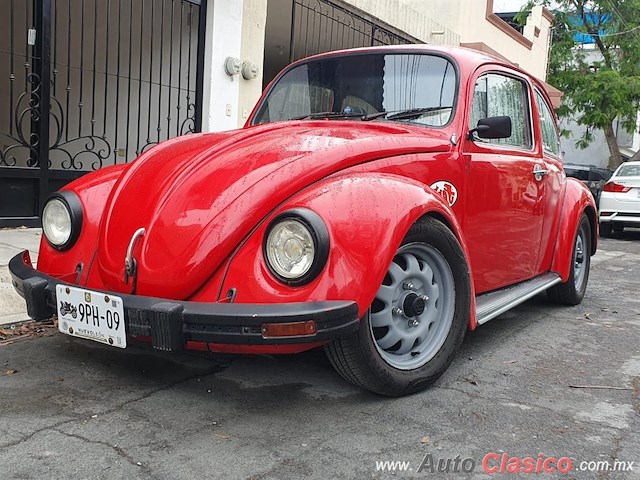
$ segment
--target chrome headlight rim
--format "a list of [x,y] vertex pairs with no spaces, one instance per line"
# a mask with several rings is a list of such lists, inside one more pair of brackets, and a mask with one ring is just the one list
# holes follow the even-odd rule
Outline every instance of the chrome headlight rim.
[[[311,210],[304,208],[296,208],[278,214],[269,224],[265,232],[263,243],[263,256],[268,269],[272,276],[285,285],[296,286],[307,284],[317,278],[324,268],[328,259],[330,247],[330,239],[328,230],[324,222],[319,215]],[[279,274],[271,264],[269,260],[268,251],[268,240],[274,228],[285,221],[296,221],[303,225],[309,232],[314,243],[314,257],[310,268],[302,276],[295,278],[287,278]]]
[[[45,208],[53,199],[61,202],[67,210],[71,223],[71,232],[67,240],[63,243],[57,245],[50,240],[46,234],[43,223],[43,235],[51,247],[59,251],[65,251],[71,248],[76,243],[82,229],[83,219],[83,210],[81,202],[78,196],[74,193],[70,191],[59,191],[50,195],[45,204]],[[41,217],[44,224],[44,207]]]

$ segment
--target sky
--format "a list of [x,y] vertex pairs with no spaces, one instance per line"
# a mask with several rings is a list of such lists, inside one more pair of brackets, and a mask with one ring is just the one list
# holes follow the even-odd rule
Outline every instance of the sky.
[[520,10],[522,6],[528,2],[525,0],[494,0],[494,12],[515,12]]
[[515,12],[520,10],[522,6],[528,2],[525,0],[494,0],[494,12]]

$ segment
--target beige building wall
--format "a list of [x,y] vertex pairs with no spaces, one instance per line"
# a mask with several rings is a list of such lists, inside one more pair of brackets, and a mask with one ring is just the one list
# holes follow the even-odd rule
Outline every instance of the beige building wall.
[[262,92],[262,81],[264,69],[263,63],[265,44],[265,27],[267,12],[267,0],[244,0],[242,26],[241,59],[247,62],[254,63],[258,68],[258,76],[250,80],[240,79],[239,96],[238,125],[243,125],[254,107]]
[[542,80],[546,79],[548,56],[550,42],[552,14],[541,6],[533,8],[528,18],[522,35],[493,13],[493,0],[400,0],[426,16],[434,17],[447,28],[460,33],[460,45],[467,46],[498,55],[519,66],[534,76]]
[[480,42],[506,59],[519,66],[532,75],[542,80],[546,79],[551,24],[552,16],[539,6],[532,9],[522,35],[493,13],[492,0],[481,1],[475,0],[462,0],[467,4],[461,19],[460,29],[461,33],[461,44],[466,45]]
[[[425,43],[435,45],[458,45],[461,39],[459,31],[444,25],[438,15],[434,15],[430,12],[420,9],[419,4],[428,3],[432,0],[418,0],[415,5],[403,0],[342,0],[345,2],[369,14]],[[447,3],[456,4],[455,0]]]

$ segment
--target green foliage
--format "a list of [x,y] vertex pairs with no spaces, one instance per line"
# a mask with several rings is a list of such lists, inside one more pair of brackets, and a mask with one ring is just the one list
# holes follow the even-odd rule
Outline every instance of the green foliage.
[[[554,10],[553,39],[549,63],[548,82],[564,92],[563,105],[556,111],[559,117],[572,118],[580,125],[586,127],[584,135],[576,141],[576,145],[585,149],[593,140],[593,129],[599,129],[612,134],[611,125],[617,117],[626,131],[633,132],[636,127],[636,117],[640,101],[640,0],[530,0],[518,16],[520,21],[525,21],[529,11],[536,5],[543,5]],[[589,34],[595,39],[595,51],[584,49],[575,41],[576,34]],[[620,163],[620,150],[611,151],[610,164]]]

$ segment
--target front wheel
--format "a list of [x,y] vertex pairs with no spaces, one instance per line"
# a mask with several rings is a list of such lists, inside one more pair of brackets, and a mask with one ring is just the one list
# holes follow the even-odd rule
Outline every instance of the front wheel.
[[582,300],[586,291],[589,276],[591,252],[591,230],[590,223],[587,216],[584,213],[581,218],[575,238],[572,256],[572,268],[567,282],[556,285],[547,290],[547,295],[549,299],[556,303],[573,306],[579,304]]
[[348,337],[335,340],[325,347],[329,360],[339,373],[349,382],[379,394],[390,396],[402,396],[422,390],[439,378],[449,366],[462,342],[469,318],[470,294],[469,270],[460,245],[451,231],[441,221],[428,217],[412,226],[395,255],[373,303],[363,318],[359,331]]

